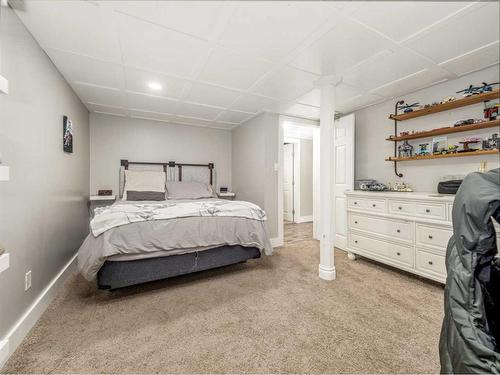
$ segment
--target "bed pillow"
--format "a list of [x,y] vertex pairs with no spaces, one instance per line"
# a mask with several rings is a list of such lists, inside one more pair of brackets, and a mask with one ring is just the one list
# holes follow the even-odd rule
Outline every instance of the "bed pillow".
[[214,195],[210,185],[198,182],[193,181],[179,182],[174,182],[170,181],[166,183],[167,195],[167,199],[195,199],[210,198],[214,197]]
[[163,192],[145,191],[135,191],[129,190],[127,193],[127,201],[161,201],[165,200],[165,193]]
[[155,171],[141,171],[125,170],[125,181],[123,197],[124,200],[127,200],[127,191],[158,192],[165,193],[165,186],[166,176],[165,172]]

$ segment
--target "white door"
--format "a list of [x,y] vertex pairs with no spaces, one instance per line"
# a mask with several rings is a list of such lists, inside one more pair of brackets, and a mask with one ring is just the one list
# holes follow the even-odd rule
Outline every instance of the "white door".
[[341,118],[335,122],[334,132],[335,188],[335,231],[336,235],[335,242],[335,247],[346,250],[347,245],[347,208],[345,191],[354,189],[354,156],[355,134],[355,116],[352,114]]
[[285,143],[284,146],[284,162],[283,185],[283,200],[284,216],[284,220],[288,221],[293,222],[294,219],[293,214],[293,177],[294,161],[293,163],[294,143]]

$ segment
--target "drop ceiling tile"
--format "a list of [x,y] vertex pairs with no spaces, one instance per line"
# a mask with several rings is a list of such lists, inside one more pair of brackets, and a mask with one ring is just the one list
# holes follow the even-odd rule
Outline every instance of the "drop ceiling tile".
[[112,63],[105,62],[91,58],[49,48],[48,47],[45,51],[61,73],[69,83],[78,82],[121,89],[124,87],[124,80],[123,69],[121,65]]
[[192,87],[186,100],[192,102],[222,107],[227,107],[233,103],[236,98],[240,95],[240,92],[232,90],[211,85],[204,84],[198,83],[194,83]]
[[433,68],[429,69],[426,69],[402,78],[384,85],[371,91],[371,93],[387,97],[393,97],[414,91],[443,81],[453,77],[450,73],[443,69],[439,68]]
[[[182,96],[184,88],[185,88],[188,82],[184,80],[166,76],[159,73],[140,70],[132,68],[125,68],[125,79],[126,89],[130,91],[153,95],[178,99]],[[147,85],[151,83],[156,83],[160,84],[162,88],[159,90],[153,90]]]
[[130,117],[135,118],[167,122],[174,122],[175,116],[167,113],[162,113],[147,111],[134,110],[130,110],[129,113]]
[[294,99],[308,92],[314,88],[315,83],[319,77],[317,75],[299,70],[291,67],[286,66],[282,69],[275,72],[260,83],[251,92],[280,100],[289,100]]
[[284,114],[313,119],[319,119],[320,115],[320,108],[317,107],[300,104],[293,104],[293,105],[289,107],[283,111]]
[[303,39],[314,30],[333,13],[333,8],[328,4],[320,2],[240,2],[227,27],[220,39],[220,43],[225,46],[244,51],[256,56],[271,60],[280,60],[300,44]]
[[223,112],[218,116],[217,121],[227,122],[232,123],[238,124],[248,119],[254,115],[249,113],[244,112],[234,111],[229,110]]
[[388,48],[392,45],[387,40],[359,24],[351,21],[344,21],[325,34],[309,47],[291,63],[295,67],[321,75],[338,74],[383,50]]
[[181,124],[195,126],[202,126],[204,127],[209,126],[213,124],[213,121],[199,119],[190,117],[180,116],[176,116],[175,121],[176,123]]
[[213,52],[209,58],[198,80],[243,90],[247,89],[266,73],[273,68],[273,64],[269,62],[255,58],[249,55],[235,52],[225,48],[217,47]]
[[179,108],[177,112],[178,115],[186,117],[190,117],[204,120],[213,121],[218,116],[222,109],[213,107],[200,105],[192,103],[182,103]]
[[499,63],[500,57],[499,40],[458,57],[452,59],[439,64],[443,68],[459,76],[491,66]]
[[279,102],[273,99],[265,97],[248,94],[244,94],[236,100],[231,107],[231,109],[237,110],[250,113],[256,113],[267,110],[273,110],[277,106]]
[[431,64],[425,59],[409,51],[401,49],[396,51],[387,51],[387,53],[381,53],[368,61],[357,66],[344,75],[343,80],[344,82],[353,86],[368,89],[372,89],[401,78],[429,67]]
[[313,89],[308,93],[303,96],[297,100],[298,103],[313,106],[320,107],[321,103],[321,94],[319,89]]
[[433,2],[421,1],[374,1],[367,2],[356,11],[351,17],[373,28],[396,41],[401,41],[433,24],[459,10],[466,7],[471,3],[456,1]]
[[89,103],[89,102],[105,106],[118,107],[126,107],[125,97],[122,91],[119,90],[119,89],[86,84],[80,83],[72,83],[71,85],[77,95],[81,98],[83,102]]
[[51,47],[108,61],[120,62],[121,57],[116,26],[116,19],[110,10],[86,1],[63,1],[55,3],[48,1],[32,1],[23,3],[25,9],[16,11],[20,18],[25,23],[42,47]]
[[429,58],[438,64],[464,54],[477,48],[491,43],[500,39],[499,2],[482,2],[452,18],[405,42],[406,46]]
[[345,83],[340,83],[336,88],[336,100],[340,102],[345,102],[355,97],[365,93],[365,90],[360,88],[349,85]]
[[121,30],[121,40],[124,64],[136,67],[140,69],[159,72],[170,76],[187,77],[192,77],[201,62],[208,54],[210,49],[209,44],[190,36],[166,29],[162,27],[140,20],[128,16],[122,15],[120,24]]
[[136,110],[148,111],[161,113],[166,114],[175,114],[178,106],[180,102],[164,97],[147,95],[139,93],[131,92],[127,92],[127,96],[128,108]]
[[126,108],[121,107],[105,106],[93,103],[87,103],[87,106],[90,111],[95,112],[105,113],[118,115],[125,116],[127,115],[127,111]]
[[363,94],[365,95],[360,95],[349,100],[343,103],[338,103],[336,110],[343,113],[348,113],[360,108],[364,107],[385,101],[385,98],[378,95],[370,94]]

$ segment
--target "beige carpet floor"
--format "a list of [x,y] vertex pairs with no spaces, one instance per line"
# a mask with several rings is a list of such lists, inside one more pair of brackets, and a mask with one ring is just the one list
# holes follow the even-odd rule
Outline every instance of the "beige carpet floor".
[[100,291],[77,275],[69,280],[62,291],[1,371],[5,373],[312,373],[434,373],[439,371],[438,343],[442,312],[443,288],[438,285],[365,260],[349,261],[344,252],[336,251],[337,281],[329,282],[320,280],[317,275],[320,248],[315,240],[294,240],[278,250],[274,256],[242,264],[129,288],[111,293]]

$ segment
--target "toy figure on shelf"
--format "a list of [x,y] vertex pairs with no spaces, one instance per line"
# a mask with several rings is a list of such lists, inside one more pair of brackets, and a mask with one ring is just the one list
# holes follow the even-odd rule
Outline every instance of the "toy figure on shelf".
[[500,140],[497,133],[493,133],[491,138],[485,138],[482,142],[482,149],[485,150],[489,150],[500,149]]
[[408,143],[408,140],[404,140],[403,144],[398,146],[398,156],[401,157],[412,157],[413,155],[413,146]]
[[402,131],[404,132],[400,132],[399,136],[406,136],[410,134],[410,132],[408,131]]
[[464,98],[465,97],[468,97],[474,95],[476,95],[480,93],[480,87],[473,86],[472,83],[468,88],[455,92],[458,93],[463,93]]
[[460,152],[470,152],[477,151],[477,149],[473,149],[468,145],[481,142],[480,138],[472,137],[470,138],[465,138],[464,141],[460,141],[459,143],[463,145],[463,150]]
[[489,120],[491,121],[496,119],[500,117],[499,115],[500,103],[494,103],[492,104],[486,104],[486,108],[484,110],[484,118]]
[[457,145],[449,145],[446,153],[457,153],[458,151],[459,146]]
[[460,120],[455,123],[454,126],[457,127],[461,126],[466,125],[474,124],[474,119],[467,119],[465,120]]
[[419,144],[419,149],[417,153],[416,152],[416,156],[425,156],[430,154],[429,149],[430,145],[427,141],[427,143],[423,143]]
[[420,106],[418,102],[411,104],[406,104],[398,106],[398,109],[403,111],[405,113],[409,113],[414,111],[414,109],[418,109]]
[[493,91],[493,86],[498,85],[500,84],[500,82],[493,83],[489,84],[485,82],[481,82],[483,83],[483,86],[480,86],[479,89],[480,93],[489,92]]
[[457,99],[453,96],[448,96],[450,97],[445,97],[441,102],[440,104],[443,104],[454,101]]

